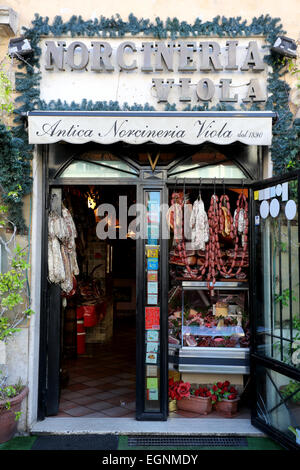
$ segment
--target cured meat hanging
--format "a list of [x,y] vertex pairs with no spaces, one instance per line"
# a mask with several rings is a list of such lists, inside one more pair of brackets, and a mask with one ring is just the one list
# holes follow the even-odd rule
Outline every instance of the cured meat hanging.
[[205,250],[206,244],[209,239],[209,227],[207,214],[206,214],[203,202],[201,196],[194,202],[192,211],[190,219],[190,225],[192,230],[191,237],[191,247],[196,250]]
[[62,206],[62,217],[56,211],[50,211],[48,219],[48,278],[51,283],[59,284],[63,292],[67,295],[74,293],[74,286],[75,278],[79,273],[76,254],[76,246],[75,239],[77,236],[76,228],[71,215],[69,211],[66,207]]
[[174,231],[173,248],[170,254],[171,256],[171,262],[185,267],[190,276],[195,275],[197,271],[194,270],[194,275],[190,267],[191,261],[189,258],[193,257],[193,252],[187,252],[185,240],[186,227],[189,226],[189,220],[191,212],[191,206],[185,194],[185,191],[179,192],[174,191],[172,195],[171,205],[166,215],[168,225]]
[[[203,200],[201,200],[200,193],[193,205],[190,216],[191,234],[191,244],[188,244],[185,238],[184,223],[184,209],[188,206],[183,202],[189,199],[185,196],[185,186],[183,193],[173,190],[171,205],[167,215],[167,219],[170,227],[174,232],[173,246],[170,255],[170,263],[181,267],[182,271],[181,275],[184,279],[203,280],[207,281],[209,290],[213,290],[217,278],[229,278],[244,279],[248,276],[242,269],[248,267],[248,203],[243,189],[237,200],[234,217],[231,213],[229,196],[224,192],[219,198],[215,193],[211,196],[209,209],[206,216]],[[198,250],[198,257],[188,256],[187,245]],[[228,249],[220,248],[223,243],[229,243],[233,248]]]

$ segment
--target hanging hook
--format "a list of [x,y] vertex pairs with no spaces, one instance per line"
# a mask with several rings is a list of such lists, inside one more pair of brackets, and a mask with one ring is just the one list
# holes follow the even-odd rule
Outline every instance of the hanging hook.
[[216,176],[214,179],[214,194],[215,196],[216,188]]
[[199,183],[199,194],[198,197],[200,201],[201,198],[201,189],[202,183],[202,179],[200,176]]
[[225,180],[223,177],[222,181],[223,187],[223,193],[225,196]]

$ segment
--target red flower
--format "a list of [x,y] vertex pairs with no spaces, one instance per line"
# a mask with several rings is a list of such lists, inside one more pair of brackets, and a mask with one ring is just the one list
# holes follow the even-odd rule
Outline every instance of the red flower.
[[232,394],[228,396],[228,400],[234,400],[236,397],[236,395],[234,394]]
[[218,382],[217,384],[218,388],[222,388],[223,387],[223,383],[222,382]]
[[212,401],[212,403],[215,403],[217,400],[217,396],[216,395],[212,395],[211,397]]
[[225,381],[223,384],[223,387],[227,387],[231,384],[230,383],[229,381]]
[[187,383],[181,382],[178,387],[177,389],[177,393],[180,398],[178,399],[185,397],[189,397],[190,395],[190,391],[191,387],[190,383],[186,382]]
[[236,391],[235,387],[231,386],[233,387],[230,387],[229,392],[232,393],[237,393],[237,389]]
[[213,391],[217,391],[218,390],[218,386],[217,385],[213,385],[212,389]]

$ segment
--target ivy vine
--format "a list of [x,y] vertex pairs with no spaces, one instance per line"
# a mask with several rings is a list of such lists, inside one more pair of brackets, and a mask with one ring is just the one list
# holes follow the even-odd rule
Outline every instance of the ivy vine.
[[[28,144],[28,139],[21,113],[36,109],[47,110],[155,110],[148,103],[144,104],[138,103],[131,106],[114,101],[107,101],[95,102],[84,100],[80,103],[67,103],[60,100],[47,102],[40,99],[40,93],[39,84],[41,76],[39,66],[41,51],[39,43],[42,36],[49,36],[58,37],[68,35],[72,37],[84,36],[89,37],[122,37],[129,34],[133,36],[140,35],[162,39],[167,38],[188,38],[200,36],[241,37],[262,36],[266,38],[267,47],[273,45],[277,36],[285,34],[279,18],[273,18],[268,15],[263,15],[253,18],[250,23],[240,17],[230,18],[217,16],[210,21],[203,22],[200,18],[196,18],[193,24],[173,18],[168,18],[164,21],[157,17],[153,22],[148,19],[138,19],[132,13],[125,22],[118,14],[109,18],[101,17],[86,21],[80,16],[73,16],[65,23],[60,16],[56,16],[51,25],[48,17],[42,17],[36,14],[30,28],[23,27],[24,35],[30,41],[33,51],[26,59],[26,63],[20,62],[19,71],[16,75],[16,89],[20,94],[16,100],[18,107],[15,111],[15,126],[12,133],[23,143],[20,149],[21,162],[14,168],[14,180],[27,190],[31,183],[30,172],[30,164],[32,148]],[[266,103],[260,104],[242,105],[240,109],[249,110],[272,110],[277,112],[279,118],[273,128],[273,141],[271,151],[275,174],[299,167],[299,149],[300,123],[293,121],[293,116],[289,109],[288,100],[290,89],[283,77],[286,72],[286,64],[284,60],[279,60],[276,55],[266,54],[264,61],[272,67],[268,77],[268,91],[270,95]],[[185,110],[234,110],[233,105],[220,104],[211,108],[207,103],[193,107],[187,106]],[[20,210],[16,221],[18,227],[22,227],[21,203],[14,204],[14,211]],[[12,171],[8,171],[3,178],[2,185],[8,188],[12,179]],[[177,105],[167,104],[166,110],[175,111]],[[0,166],[2,162],[3,151],[0,155]]]

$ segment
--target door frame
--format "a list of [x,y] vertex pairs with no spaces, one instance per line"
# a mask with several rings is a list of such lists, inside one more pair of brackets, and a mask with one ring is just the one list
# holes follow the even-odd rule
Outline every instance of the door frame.
[[[180,185],[179,181],[185,178],[159,180],[154,178],[144,180],[140,177],[134,178],[125,178],[121,180],[114,178],[77,178],[49,180],[48,175],[48,158],[49,146],[45,146],[46,149],[43,156],[43,194],[44,206],[42,217],[42,268],[41,291],[42,295],[41,302],[39,371],[38,410],[38,419],[43,420],[47,414],[47,364],[48,356],[47,339],[49,324],[48,318],[49,314],[49,284],[47,280],[47,241],[48,237],[47,214],[49,207],[49,192],[51,188],[59,188],[70,185],[101,185],[105,186],[116,185],[120,186],[129,184],[136,187],[137,193],[137,201],[142,201],[142,192],[146,189],[160,189],[162,193],[162,202],[168,202],[168,191],[176,182]],[[166,420],[168,413],[168,333],[167,324],[168,260],[168,245],[167,240],[162,245],[162,260],[161,264],[162,274],[162,292],[166,294],[161,296],[161,304],[162,312],[167,312],[162,315],[161,358],[162,371],[161,396],[161,413],[144,413],[144,406],[145,387],[144,378],[144,317],[143,312],[144,278],[143,266],[144,254],[144,240],[137,241],[136,258],[137,312],[136,326],[137,330],[136,343],[137,391],[136,395],[137,411],[136,420]],[[252,204],[250,204],[251,188],[254,184],[266,185],[269,179],[254,182],[245,179],[244,187],[249,190],[249,213],[251,213]],[[202,178],[202,187],[221,187],[223,183],[219,177],[215,183],[213,178]],[[226,179],[224,184],[241,188],[241,180]],[[186,187],[192,186],[199,187],[199,179],[186,178]],[[146,167],[140,167],[141,175]],[[250,374],[252,375],[252,366],[250,361]],[[249,298],[251,304],[251,294]]]
[[[168,308],[167,294],[168,290],[168,240],[162,238],[160,233],[159,243],[160,249],[160,279],[159,284],[160,300],[159,304],[160,308],[160,364],[160,381],[159,390],[160,412],[145,411],[146,382],[145,363],[146,352],[145,343],[145,298],[146,294],[145,254],[145,240],[140,237],[137,241],[137,311],[141,313],[136,316],[140,323],[137,326],[137,345],[136,350],[137,354],[136,359],[137,370],[136,407],[136,419],[142,421],[163,421],[167,420],[168,414],[168,320],[167,316]],[[138,199],[144,205],[144,193],[147,191],[158,191],[161,195],[161,204],[167,203],[167,186],[164,181],[153,180],[142,183],[138,188]]]
[[[60,321],[60,289],[50,284],[47,279],[48,239],[48,226],[47,221],[50,202],[50,194],[52,190],[61,189],[65,186],[85,186],[89,184],[107,186],[136,186],[137,202],[143,202],[143,191],[147,189],[160,190],[162,195],[162,201],[165,201],[167,188],[165,182],[157,179],[125,178],[121,180],[117,178],[74,178],[49,180],[47,176],[48,160],[47,156],[43,160],[43,177],[44,199],[42,219],[42,261],[40,335],[39,374],[38,405],[37,420],[42,420],[49,416],[55,416],[58,412],[60,389],[59,383],[60,343],[61,328]],[[145,289],[143,266],[144,254],[144,240],[138,239],[136,243],[136,369],[136,420],[166,420],[168,413],[168,386],[167,373],[168,369],[167,314],[161,314],[161,351],[160,355],[161,361],[160,406],[161,413],[144,412],[145,381],[143,379],[144,375],[144,359],[145,355],[143,302]],[[162,292],[167,292],[167,265],[166,261],[161,261],[161,268]],[[161,253],[162,259],[167,260],[167,239],[161,245]],[[161,295],[161,310],[167,313],[167,296]]]
[[[251,388],[251,397],[253,397],[251,412],[251,421],[252,425],[259,429],[283,446],[288,449],[299,450],[299,446],[275,428],[268,425],[258,417],[256,405],[258,401],[258,396],[256,384],[257,376],[257,366],[261,366],[300,382],[300,371],[275,359],[270,358],[259,355],[256,351],[257,341],[256,334],[257,328],[256,313],[258,306],[257,284],[255,271],[256,261],[255,222],[254,224],[255,206],[254,191],[265,188],[269,186],[298,179],[298,218],[299,216],[300,184],[300,170],[296,170],[285,174],[254,182],[249,189],[250,250],[250,283],[249,287],[250,297],[250,329],[251,333],[250,338],[251,343],[250,350],[250,366]],[[300,240],[300,225],[298,219],[298,240]],[[298,259],[300,274],[300,255]]]
[[[111,178],[102,179],[80,178],[72,179],[56,181],[49,181],[47,174],[47,154],[43,161],[43,192],[42,235],[42,246],[41,261],[42,265],[41,278],[41,297],[39,358],[37,416],[38,420],[42,420],[49,416],[55,416],[58,412],[60,390],[59,381],[60,345],[61,332],[60,317],[61,306],[59,301],[60,297],[60,288],[50,284],[47,277],[48,255],[48,214],[50,207],[50,194],[53,189],[63,189],[64,186],[84,186],[89,184],[107,186],[135,186],[137,193],[140,182],[138,178],[120,180]],[[57,316],[52,317],[55,309]],[[52,319],[55,321],[50,321],[50,314]]]

